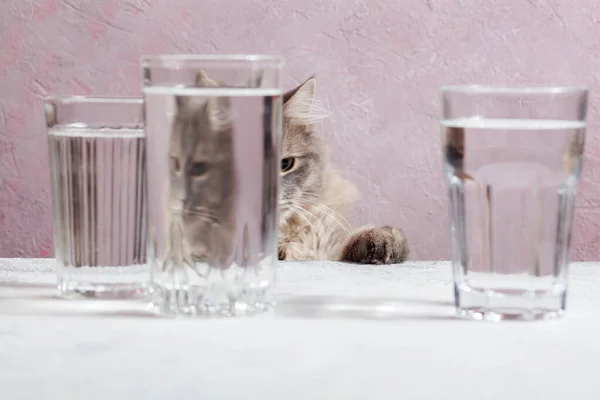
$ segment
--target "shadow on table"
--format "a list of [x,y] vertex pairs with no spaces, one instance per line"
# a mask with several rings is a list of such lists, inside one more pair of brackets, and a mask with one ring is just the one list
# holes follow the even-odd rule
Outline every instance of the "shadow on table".
[[61,317],[123,317],[127,318],[156,317],[148,308],[148,302],[143,299],[126,300],[64,299],[57,295],[56,285],[49,283],[32,283],[5,281],[0,283],[0,315],[7,315]]
[[[319,318],[377,320],[451,320],[455,319],[452,301],[433,300],[429,299],[356,297],[328,295],[307,295],[279,294],[277,298],[277,305],[273,313],[279,317],[301,318],[314,319]],[[113,317],[136,318],[162,318],[151,312],[145,299],[127,300],[63,299],[56,295],[56,285],[47,283],[25,283],[0,281],[0,315],[32,315],[64,317]]]
[[299,318],[330,318],[376,320],[452,320],[456,319],[452,301],[446,301],[423,299],[397,298],[371,298],[342,296],[306,295],[280,295],[277,299],[277,305],[275,312],[276,316]]
[[52,290],[56,288],[56,284],[46,283],[32,283],[28,282],[10,281],[0,281],[0,288],[9,289],[19,289],[19,290],[23,289],[46,290]]
[[16,298],[35,300],[50,300],[55,298],[56,284],[52,283],[38,282],[1,281],[0,281],[0,300]]
[[55,317],[79,317],[86,318],[90,317],[113,318],[160,318],[147,308],[147,303],[130,303],[126,305],[120,304],[116,305],[114,301],[103,300],[97,301],[93,304],[78,300],[77,301],[55,298],[44,300],[37,302],[30,300],[26,301],[4,298],[0,298],[0,316],[32,316]]

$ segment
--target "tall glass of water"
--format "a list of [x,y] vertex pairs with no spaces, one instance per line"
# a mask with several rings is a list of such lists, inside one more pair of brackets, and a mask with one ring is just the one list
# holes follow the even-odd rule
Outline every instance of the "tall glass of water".
[[49,97],[44,100],[48,137],[53,213],[54,249],[57,267],[58,287],[64,296],[83,296],[109,298],[125,298],[143,295],[150,275],[146,265],[146,207],[145,140],[143,128],[143,100],[138,98],[77,97]]
[[582,167],[588,92],[585,87],[505,86],[457,86],[441,88],[441,128],[445,172],[449,188],[453,265],[456,307],[459,316],[480,320],[522,319],[526,320],[545,319],[561,316],[564,312],[567,293],[567,275],[576,190]]
[[282,129],[282,58],[275,56],[166,55],[145,57],[141,60],[148,156],[149,228],[148,256],[151,269],[151,303],[158,313],[169,315],[222,315],[229,316],[255,314],[268,309],[273,300],[272,292],[277,254],[277,209],[279,166],[279,146]]

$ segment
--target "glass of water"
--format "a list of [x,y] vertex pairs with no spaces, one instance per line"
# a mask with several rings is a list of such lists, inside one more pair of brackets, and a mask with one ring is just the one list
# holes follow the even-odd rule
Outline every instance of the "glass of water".
[[64,296],[114,298],[129,298],[143,295],[149,276],[146,260],[146,211],[145,138],[143,127],[143,100],[138,98],[76,97],[48,97],[44,99],[49,151],[54,231],[54,246],[59,290]]
[[169,315],[219,315],[230,316],[255,314],[268,309],[273,300],[272,293],[277,253],[279,150],[282,127],[282,58],[277,56],[166,55],[143,57],[141,61],[145,107],[145,127],[147,136],[149,224],[148,260],[151,267],[151,303],[158,313]]
[[441,129],[445,171],[449,189],[455,302],[459,316],[480,320],[522,319],[527,320],[546,319],[564,314],[567,291],[567,272],[577,184],[581,173],[585,134],[588,90],[582,87],[508,86],[454,86],[441,88]]

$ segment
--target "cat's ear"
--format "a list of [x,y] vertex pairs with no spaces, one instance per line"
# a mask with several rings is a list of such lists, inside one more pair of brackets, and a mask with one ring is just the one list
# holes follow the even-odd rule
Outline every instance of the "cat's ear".
[[196,75],[195,86],[198,87],[217,87],[218,85],[216,82],[209,78],[205,71],[204,70],[200,70]]
[[176,94],[175,98],[175,102],[177,110],[178,109],[184,108],[188,103],[189,105],[189,97],[187,96],[177,96]]
[[218,96],[216,97],[212,97],[207,100],[206,106],[206,110],[210,124],[213,130],[220,131],[230,128],[232,125],[230,113],[230,101],[228,97],[222,96]]
[[285,93],[283,98],[284,104],[283,113],[284,117],[294,123],[305,125],[310,125],[320,121],[329,115],[315,99],[316,83],[316,77],[311,77],[305,82],[294,89]]
[[316,87],[316,77],[310,77],[309,79],[297,87],[285,93],[283,99],[284,107],[290,106],[294,106],[298,109],[301,105],[304,109],[303,111],[309,110],[314,98]]
[[262,83],[264,72],[263,70],[259,70],[257,71],[253,70],[252,73],[251,77],[249,78],[248,85],[249,88],[260,88]]

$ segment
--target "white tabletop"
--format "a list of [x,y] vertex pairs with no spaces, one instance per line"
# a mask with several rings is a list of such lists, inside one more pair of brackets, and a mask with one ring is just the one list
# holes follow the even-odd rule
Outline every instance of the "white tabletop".
[[142,302],[66,301],[54,297],[52,260],[0,259],[0,400],[25,399],[130,399],[204,399],[461,399],[600,399],[600,263],[572,264],[566,317],[560,320],[533,322],[472,322],[453,319],[451,272],[448,262],[415,262],[391,266],[359,266],[328,262],[280,263],[278,278],[278,308],[269,315],[237,319],[169,319],[150,316]]

